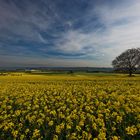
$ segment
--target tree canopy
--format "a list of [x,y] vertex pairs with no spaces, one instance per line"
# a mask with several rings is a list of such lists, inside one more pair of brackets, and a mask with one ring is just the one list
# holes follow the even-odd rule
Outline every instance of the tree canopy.
[[139,68],[140,68],[140,48],[131,48],[133,49],[129,49],[124,52],[115,58],[112,62],[112,64],[115,69],[115,70],[124,71],[129,73],[129,77],[130,76]]

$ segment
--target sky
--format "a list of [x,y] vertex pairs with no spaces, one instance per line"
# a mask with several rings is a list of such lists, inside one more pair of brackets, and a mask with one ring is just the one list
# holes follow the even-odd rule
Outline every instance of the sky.
[[113,59],[127,49],[140,47],[140,0],[0,0],[0,67],[36,66],[55,67],[111,67],[111,63]]

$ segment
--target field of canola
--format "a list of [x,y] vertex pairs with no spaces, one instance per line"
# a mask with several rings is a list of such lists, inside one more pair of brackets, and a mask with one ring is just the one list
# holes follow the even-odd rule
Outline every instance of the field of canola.
[[0,81],[0,140],[11,140],[15,139],[20,140],[65,140],[107,140],[136,140],[140,139],[140,78],[102,78],[98,78],[84,79],[83,77],[79,78],[63,79],[65,78],[56,77],[57,80],[46,77],[40,76],[1,76]]

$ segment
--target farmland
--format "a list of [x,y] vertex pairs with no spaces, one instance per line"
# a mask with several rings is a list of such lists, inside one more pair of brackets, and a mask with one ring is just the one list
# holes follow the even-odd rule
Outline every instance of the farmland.
[[115,140],[124,139],[131,140],[140,139],[140,78],[139,74],[134,77],[127,77],[127,75],[117,74],[78,74],[44,75],[36,75],[21,73],[12,73],[5,76],[0,76],[0,140],[6,140],[17,139],[22,140],[31,139],[40,140],[44,139],[61,140],[66,139],[75,140],[79,139],[88,140]]

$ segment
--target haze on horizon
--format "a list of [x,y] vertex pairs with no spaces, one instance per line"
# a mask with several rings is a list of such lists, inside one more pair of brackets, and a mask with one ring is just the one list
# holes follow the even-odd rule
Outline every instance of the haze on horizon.
[[111,67],[111,61],[118,55],[127,49],[132,48],[136,48],[140,46],[140,0],[19,0],[0,0],[0,67],[11,67],[22,66],[59,66],[102,67]]

